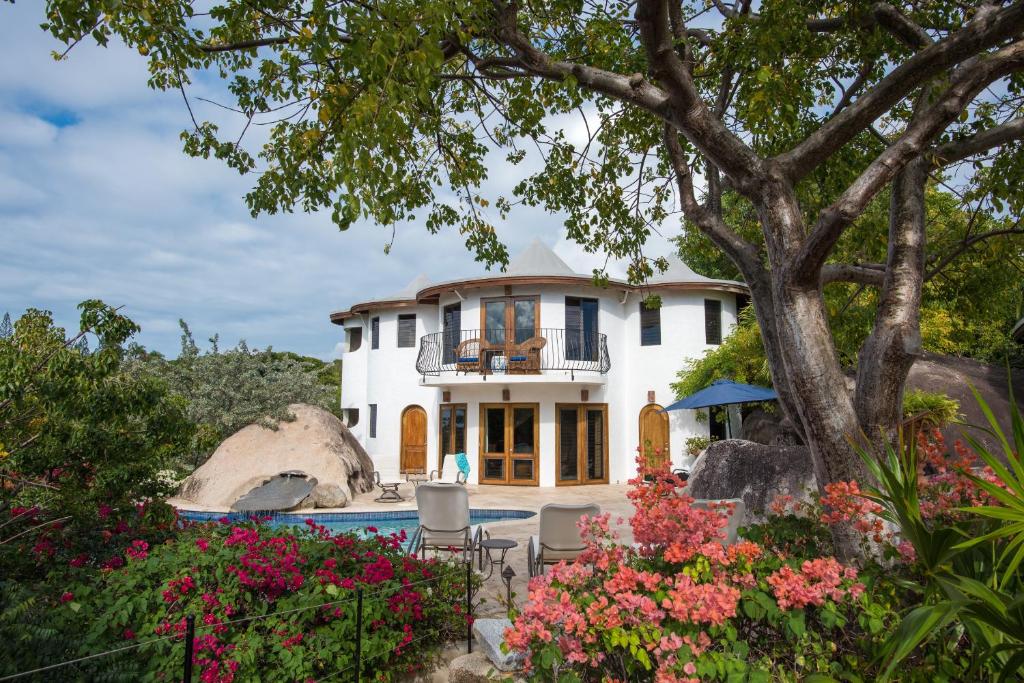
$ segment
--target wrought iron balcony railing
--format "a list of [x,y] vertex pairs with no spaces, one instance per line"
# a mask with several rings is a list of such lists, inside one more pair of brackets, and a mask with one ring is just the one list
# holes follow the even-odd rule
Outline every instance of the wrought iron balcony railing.
[[583,329],[557,329],[553,328],[509,330],[499,329],[448,331],[421,336],[416,366],[417,372],[424,376],[445,373],[458,373],[482,375],[501,374],[541,374],[546,371],[584,372],[605,374],[611,369],[606,335]]

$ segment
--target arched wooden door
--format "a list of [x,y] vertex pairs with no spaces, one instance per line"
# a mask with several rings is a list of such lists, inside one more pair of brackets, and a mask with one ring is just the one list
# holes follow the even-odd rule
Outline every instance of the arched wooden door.
[[402,412],[401,427],[401,440],[400,467],[402,472],[426,472],[427,436],[427,418],[425,410],[416,404],[408,407]]
[[670,456],[670,442],[669,419],[668,415],[659,404],[649,404],[640,410],[639,423],[639,444],[642,453],[650,453],[655,462],[668,460]]

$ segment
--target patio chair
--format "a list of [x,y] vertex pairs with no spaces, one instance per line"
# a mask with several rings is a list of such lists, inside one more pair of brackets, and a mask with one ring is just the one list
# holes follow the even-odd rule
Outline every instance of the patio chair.
[[419,519],[419,525],[409,545],[411,552],[424,553],[431,549],[436,553],[440,551],[463,552],[463,561],[471,561],[472,555],[477,549],[482,536],[482,529],[480,525],[473,526],[470,522],[469,502],[467,489],[463,486],[438,482],[428,482],[420,485],[416,490],[416,497]]
[[480,373],[482,366],[482,356],[483,346],[482,342],[478,337],[461,341],[455,349],[456,371],[467,373],[473,372]]
[[695,499],[691,507],[705,509],[710,509],[715,505],[726,503],[730,503],[734,505],[733,511],[729,516],[729,520],[727,525],[724,530],[727,537],[721,542],[727,546],[736,543],[739,538],[738,530],[743,524],[745,520],[745,504],[743,500],[739,498],[732,499],[721,499],[717,500],[709,499]]
[[508,352],[507,373],[539,373],[541,368],[541,350],[546,346],[547,341],[544,337],[534,336],[519,344],[511,345]]
[[382,479],[380,471],[374,471],[374,483],[381,491],[381,495],[374,500],[377,502],[402,502],[404,499],[398,491],[398,489],[402,482],[397,479]]
[[528,569],[530,578],[543,574],[545,565],[556,564],[562,560],[573,561],[586,549],[582,542],[577,524],[582,516],[586,515],[590,517],[600,514],[600,507],[595,504],[547,504],[541,508],[539,515],[539,535],[531,536],[528,547]]
[[429,480],[444,483],[465,485],[467,480],[467,475],[459,465],[458,458],[459,454],[445,454],[442,468],[440,472],[436,469],[431,471],[429,475]]

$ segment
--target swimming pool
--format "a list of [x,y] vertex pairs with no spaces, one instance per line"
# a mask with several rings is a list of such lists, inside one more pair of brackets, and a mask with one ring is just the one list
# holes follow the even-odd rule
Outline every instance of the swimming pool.
[[[181,509],[178,515],[183,519],[197,522],[218,521],[226,518],[231,521],[247,521],[253,516],[270,517],[269,524],[276,526],[292,526],[305,527],[305,520],[311,519],[335,532],[349,532],[366,533],[366,527],[376,528],[379,534],[399,533],[403,528],[410,539],[418,525],[418,512],[413,510],[368,512],[291,513],[267,512],[263,513],[241,512],[224,513],[191,511]],[[533,517],[536,513],[524,510],[486,509],[470,509],[470,521],[473,525],[499,521],[526,519]]]

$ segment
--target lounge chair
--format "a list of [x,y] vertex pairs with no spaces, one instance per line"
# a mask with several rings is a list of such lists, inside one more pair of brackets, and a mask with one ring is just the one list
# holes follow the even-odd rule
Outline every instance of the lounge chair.
[[531,536],[528,548],[528,562],[529,576],[534,577],[543,574],[545,565],[555,564],[563,560],[570,561],[574,560],[585,550],[577,524],[583,515],[591,517],[600,514],[600,507],[595,504],[547,504],[541,508],[539,515],[539,535]]
[[548,342],[544,337],[534,336],[519,344],[511,345],[508,350],[507,373],[540,373],[541,365],[540,352]]
[[725,529],[726,537],[723,541],[723,545],[727,546],[736,543],[739,538],[738,531],[739,527],[742,526],[745,520],[745,504],[743,500],[739,498],[733,499],[722,499],[718,500],[704,499],[700,499],[694,500],[692,507],[696,508],[709,509],[716,505],[726,503],[730,503],[734,505],[733,511],[729,516],[729,520]]
[[387,478],[383,480],[379,471],[374,471],[374,483],[381,491],[381,495],[374,500],[377,502],[402,502],[404,499],[398,491],[399,486],[403,483],[400,480]]
[[416,488],[416,497],[419,519],[419,525],[410,543],[411,552],[424,553],[428,550],[462,552],[464,561],[472,561],[472,555],[477,549],[482,536],[482,527],[471,525],[468,492],[464,486],[438,482],[426,482]]
[[477,373],[481,372],[482,364],[482,357],[483,345],[480,339],[475,338],[465,340],[458,344],[455,350],[456,371],[467,373],[473,372]]
[[440,472],[436,469],[431,471],[429,475],[429,480],[444,483],[466,485],[467,476],[458,465],[457,458],[458,454],[446,454],[444,457],[443,466]]

